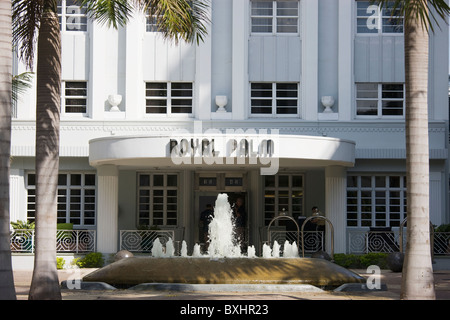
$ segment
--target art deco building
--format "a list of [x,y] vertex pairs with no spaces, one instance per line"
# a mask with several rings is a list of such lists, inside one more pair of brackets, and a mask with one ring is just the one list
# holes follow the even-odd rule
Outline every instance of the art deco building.
[[[403,19],[388,8],[381,10],[365,1],[345,0],[211,0],[209,33],[200,44],[174,43],[163,39],[152,18],[138,13],[124,28],[111,29],[93,22],[69,0],[62,0],[60,9],[62,37],[62,76],[60,169],[58,201],[58,223],[73,223],[74,229],[95,231],[95,252],[114,253],[127,247],[127,237],[133,238],[143,226],[169,231],[175,242],[185,240],[190,247],[203,241],[200,214],[208,203],[213,205],[218,193],[227,193],[231,202],[242,197],[245,209],[245,244],[254,245],[260,254],[262,244],[270,238],[268,226],[275,231],[296,231],[290,219],[273,219],[282,213],[301,223],[316,205],[333,226],[334,235],[326,223],[325,246],[329,252],[333,236],[334,252],[365,252],[365,234],[373,227],[384,227],[397,232],[406,215],[405,150],[405,82]],[[429,90],[430,218],[435,226],[449,221],[448,124],[448,29],[445,25],[430,36]],[[34,219],[35,91],[30,89],[15,105],[12,131],[11,220]],[[24,72],[24,66],[17,61],[15,73]]]

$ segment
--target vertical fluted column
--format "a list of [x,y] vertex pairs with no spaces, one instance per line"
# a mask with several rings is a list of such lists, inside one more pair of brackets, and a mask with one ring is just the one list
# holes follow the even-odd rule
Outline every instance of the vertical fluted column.
[[104,165],[97,168],[98,178],[97,187],[98,191],[97,216],[97,251],[103,253],[114,253],[118,251],[118,187],[119,183],[118,178],[118,170],[116,166],[112,165]]
[[[346,170],[344,167],[336,166],[330,166],[325,168],[325,182],[326,202],[325,215],[333,225],[334,231],[334,253],[346,253]],[[326,229],[327,230],[326,239],[327,252],[330,252],[331,248],[331,237],[330,228],[328,225]]]
[[231,103],[233,120],[245,120],[247,116],[247,107],[248,89],[249,85],[248,80],[248,33],[249,2],[248,0],[233,0],[232,19],[232,42],[232,96]]

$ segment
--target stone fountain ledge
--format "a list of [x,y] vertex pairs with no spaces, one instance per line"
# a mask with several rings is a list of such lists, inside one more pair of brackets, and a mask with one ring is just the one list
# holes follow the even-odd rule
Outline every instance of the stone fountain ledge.
[[84,276],[82,282],[103,282],[112,286],[131,287],[146,284],[183,284],[187,288],[191,285],[206,285],[203,289],[217,285],[251,286],[256,285],[263,285],[272,286],[277,285],[302,286],[307,285],[320,288],[325,287],[337,287],[346,283],[364,283],[366,278],[326,260],[313,258],[218,258],[212,259],[208,258],[178,257],[163,258],[147,257],[130,257],[115,262]]
[[[315,286],[304,284],[193,284],[171,283],[143,283],[126,289],[127,290],[138,292],[156,292],[160,291],[179,292],[298,292],[319,293],[326,291]],[[88,282],[80,280],[78,289],[73,282],[74,281],[66,280],[61,283],[61,289],[73,290],[77,289],[82,290],[91,291],[120,290],[104,282]]]

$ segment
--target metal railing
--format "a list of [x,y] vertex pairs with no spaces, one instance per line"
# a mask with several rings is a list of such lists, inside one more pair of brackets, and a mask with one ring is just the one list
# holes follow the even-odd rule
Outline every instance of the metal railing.
[[[313,253],[319,251],[324,250],[324,231],[303,231],[304,249],[306,253]],[[299,248],[302,248],[302,237],[300,237],[299,232],[293,231],[283,231],[277,230],[275,231],[269,231],[269,245],[272,247],[275,241],[282,247],[287,240],[290,243],[296,242]]]
[[[57,252],[68,252],[79,253],[94,252],[96,248],[95,236],[96,230],[57,230],[56,243]],[[35,241],[35,230],[25,229],[16,229],[11,232],[10,239],[10,244],[11,252],[18,253],[34,253]]]
[[57,230],[57,252],[73,252],[77,253],[86,252],[94,252],[96,248],[96,244],[95,240],[96,238],[95,234],[95,230]]
[[[347,248],[348,253],[360,254],[374,252],[388,253],[404,251],[406,244],[406,232],[401,235],[398,232],[390,231],[363,231],[352,230],[347,232],[348,239]],[[435,255],[441,255],[450,256],[450,232],[432,232],[433,254]],[[400,245],[404,245],[401,251],[400,249]]]
[[120,250],[126,250],[132,252],[146,253],[150,253],[152,249],[154,240],[155,241],[158,237],[163,247],[170,238],[174,241],[174,230],[120,230]]

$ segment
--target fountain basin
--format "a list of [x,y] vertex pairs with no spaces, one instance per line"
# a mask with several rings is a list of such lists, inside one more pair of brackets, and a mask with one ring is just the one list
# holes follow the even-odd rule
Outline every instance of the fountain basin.
[[147,283],[220,284],[307,284],[320,287],[336,287],[346,283],[364,283],[366,279],[353,272],[324,259],[308,258],[222,258],[198,257],[174,257],[166,258],[144,257],[131,257],[112,263],[85,276],[82,281],[103,282],[111,285],[130,286]]

